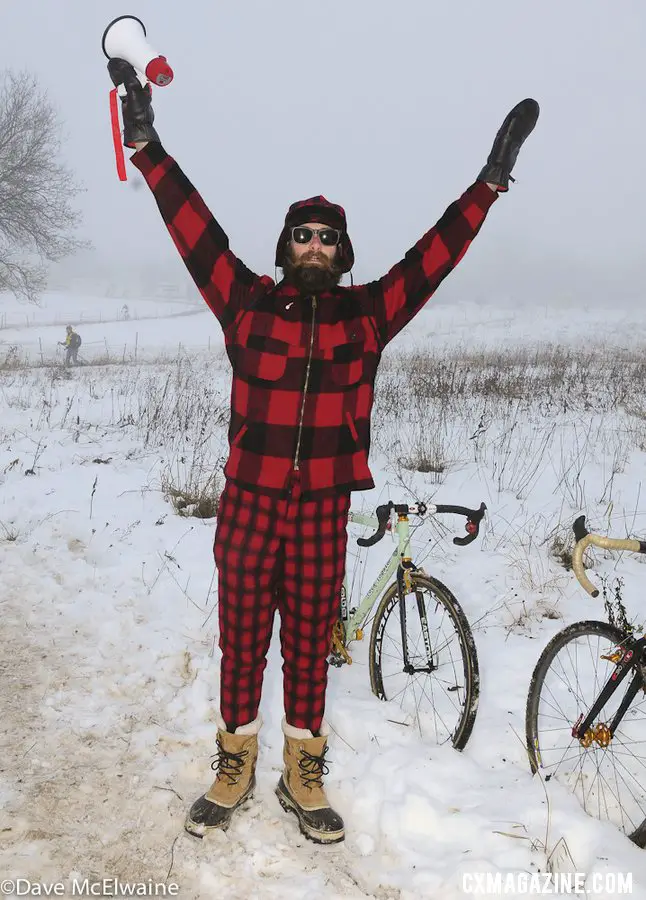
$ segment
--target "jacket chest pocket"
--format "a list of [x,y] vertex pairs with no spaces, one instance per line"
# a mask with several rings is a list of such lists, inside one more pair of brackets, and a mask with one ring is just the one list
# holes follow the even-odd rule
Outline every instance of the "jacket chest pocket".
[[352,332],[321,334],[319,340],[319,357],[321,364],[321,379],[323,388],[329,390],[352,387],[360,383],[364,376],[364,360],[365,350],[364,335],[362,331],[358,330]]
[[258,310],[247,314],[242,320],[236,334],[230,355],[234,368],[235,374],[240,375],[251,383],[267,383],[272,384],[286,378],[293,381],[295,371],[299,370],[307,349],[303,346],[302,327],[299,322],[287,322],[277,317],[274,311]]
[[245,344],[238,344],[235,349],[235,372],[255,381],[262,382],[277,382],[285,375],[288,357],[290,356],[290,345],[283,341],[261,335],[250,334]]

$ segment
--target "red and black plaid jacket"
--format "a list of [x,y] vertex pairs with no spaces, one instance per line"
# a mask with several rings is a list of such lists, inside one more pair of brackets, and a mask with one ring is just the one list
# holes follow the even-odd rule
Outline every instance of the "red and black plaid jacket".
[[465,253],[497,195],[482,182],[477,182],[449,207],[439,221],[383,278],[364,285],[340,288],[303,299],[291,285],[254,274],[230,251],[228,238],[186,176],[159,143],[150,143],[131,158],[151,188],[171,236],[204,299],[221,324],[233,370],[229,436],[230,454],[224,470],[226,477],[257,492],[280,493],[289,483],[293,470],[299,470],[303,495],[332,490],[348,492],[373,488],[374,484],[368,464],[374,381],[383,347],[413,318]]

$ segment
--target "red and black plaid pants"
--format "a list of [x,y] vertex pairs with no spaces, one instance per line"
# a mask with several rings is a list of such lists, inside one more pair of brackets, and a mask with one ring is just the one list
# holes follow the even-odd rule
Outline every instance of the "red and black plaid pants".
[[220,646],[222,652],[220,712],[229,731],[256,719],[275,612],[279,611],[281,621],[280,634],[284,681],[284,706],[288,724],[317,733],[323,719],[332,628],[339,614],[339,598],[344,575],[347,537],[346,527],[351,495],[341,494],[302,501],[297,482],[288,497],[281,498],[250,492],[228,481],[220,499],[214,549],[218,575]]

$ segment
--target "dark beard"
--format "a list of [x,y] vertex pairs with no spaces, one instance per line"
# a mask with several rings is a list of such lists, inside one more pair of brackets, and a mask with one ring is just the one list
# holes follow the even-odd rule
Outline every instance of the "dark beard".
[[288,248],[284,269],[285,279],[295,287],[302,294],[320,293],[331,290],[339,284],[342,274],[334,265],[313,265],[305,261],[301,263],[295,263]]

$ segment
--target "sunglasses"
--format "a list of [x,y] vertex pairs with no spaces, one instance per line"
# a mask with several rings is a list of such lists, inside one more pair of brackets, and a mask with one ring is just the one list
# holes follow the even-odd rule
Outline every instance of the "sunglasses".
[[339,243],[341,235],[341,230],[328,227],[320,229],[315,229],[304,226],[298,226],[291,229],[291,237],[294,242],[300,244],[308,244],[316,234],[322,246],[335,246]]

